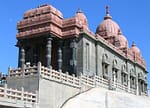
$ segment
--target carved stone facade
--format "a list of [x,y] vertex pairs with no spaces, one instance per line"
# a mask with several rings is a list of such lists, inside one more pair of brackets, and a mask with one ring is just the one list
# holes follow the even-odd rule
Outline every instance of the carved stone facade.
[[146,64],[143,58],[139,49],[134,43],[130,49],[128,46],[128,42],[121,30],[119,26],[116,22],[111,19],[113,18],[109,15],[108,6],[107,8],[106,15],[103,22],[98,26],[95,34],[90,31],[88,27],[88,21],[86,17],[81,10],[77,11],[74,17],[66,19],[64,19],[62,13],[51,5],[43,5],[36,8],[25,12],[23,19],[19,21],[17,26],[18,30],[17,39],[18,40],[17,45],[19,49],[18,67],[24,68],[24,64],[30,63],[32,67],[33,66],[40,62],[45,66],[49,68],[53,68],[63,72],[69,72],[70,75],[74,74],[79,77],[82,74],[91,77],[97,75],[106,79],[108,79],[114,83],[118,82],[132,89],[137,90],[137,94],[147,93],[147,79],[146,75],[147,73],[146,68]]

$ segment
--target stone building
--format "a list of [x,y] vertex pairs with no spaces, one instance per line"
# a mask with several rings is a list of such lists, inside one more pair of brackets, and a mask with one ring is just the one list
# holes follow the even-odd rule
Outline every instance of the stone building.
[[43,65],[47,67],[51,67],[59,71],[65,72],[69,72],[70,75],[74,74],[79,77],[81,74],[86,75],[90,77],[97,75],[110,80],[115,83],[116,82],[122,83],[123,85],[130,86],[130,88],[137,89],[139,93],[143,92],[147,92],[146,64],[139,49],[134,42],[130,49],[128,45],[128,41],[123,34],[118,24],[114,21],[110,15],[108,5],[106,8],[106,15],[103,21],[97,26],[96,33],[92,33],[89,29],[88,25],[88,21],[86,17],[83,12],[79,9],[72,18],[64,19],[62,13],[58,10],[50,5],[43,5],[36,8],[28,11],[24,13],[24,16],[22,20],[18,22],[17,26],[18,32],[17,37],[18,43],[17,41],[17,46],[19,49],[19,56],[18,67],[22,67],[26,64],[30,62],[31,66],[36,65],[39,61]]
[[[34,108],[62,108],[66,101],[75,96],[91,88],[96,87],[101,87],[112,90],[127,92],[131,94],[144,96],[148,96],[147,89],[147,77],[146,64],[139,49],[134,42],[130,48],[128,45],[128,41],[122,32],[119,26],[112,18],[109,12],[109,8],[110,7],[106,6],[106,14],[103,21],[98,25],[95,33],[91,32],[88,26],[88,21],[86,17],[83,12],[79,8],[73,17],[67,19],[63,18],[62,13],[57,9],[50,5],[46,4],[30,10],[25,12],[22,20],[18,22],[17,26],[18,32],[16,37],[17,39],[17,46],[19,50],[18,59],[18,68],[16,69],[9,68],[8,75],[6,79],[7,85],[4,86],[5,96],[7,93],[6,87],[21,90],[21,96],[20,97],[13,95],[11,98],[24,101],[29,100],[29,102],[35,103]],[[33,92],[37,94],[28,94],[28,100],[25,96],[25,99],[21,97],[22,96],[24,97],[24,91]],[[13,90],[11,95],[15,93]],[[9,95],[5,97],[9,98]],[[31,108],[31,104],[29,104]],[[31,95],[33,98],[32,100]]]

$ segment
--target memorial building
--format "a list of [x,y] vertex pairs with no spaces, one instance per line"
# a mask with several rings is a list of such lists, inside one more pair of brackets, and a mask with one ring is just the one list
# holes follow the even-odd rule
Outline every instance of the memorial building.
[[35,65],[39,62],[41,62],[43,66],[50,67],[59,71],[65,72],[69,72],[70,75],[75,74],[75,76],[79,76],[82,74],[91,77],[96,75],[112,81],[113,82],[118,82],[131,88],[136,89],[138,88],[139,93],[147,91],[147,81],[146,74],[147,74],[145,61],[142,56],[140,50],[134,42],[130,48],[128,45],[128,40],[127,40],[118,24],[113,20],[110,14],[108,5],[106,8],[106,14],[103,21],[98,25],[95,33],[91,32],[88,26],[88,21],[86,17],[83,12],[79,9],[72,18],[64,19],[62,13],[51,5],[43,5],[36,8],[25,12],[22,20],[18,22],[17,26],[18,32],[17,37],[18,43],[17,41],[17,46],[19,50],[19,56],[18,67],[23,67],[26,63],[30,63],[31,66]]
[[[66,108],[63,107],[68,100],[93,88],[105,88],[107,92],[107,96],[103,96],[107,99],[102,99],[101,101],[107,100],[111,102],[111,92],[121,93],[125,93],[128,95],[128,99],[132,99],[130,97],[139,96],[137,99],[148,96],[148,92],[147,85],[148,87],[146,64],[141,52],[137,45],[133,42],[131,48],[128,44],[128,41],[124,35],[123,32],[119,26],[113,19],[109,11],[109,6],[106,6],[106,14],[100,24],[97,24],[97,28],[94,34],[89,28],[88,23],[88,19],[79,8],[72,18],[64,18],[62,13],[59,10],[48,4],[44,4],[46,5],[41,5],[34,9],[29,10],[25,12],[22,19],[17,24],[17,28],[18,32],[16,36],[17,40],[16,48],[17,46],[19,51],[18,56],[18,66],[16,69],[12,68],[9,68],[8,75],[5,80],[4,88],[0,88],[0,95],[4,100],[0,98],[0,102],[5,102],[10,106],[14,105],[13,108]],[[5,99],[11,99],[11,101],[5,101]],[[127,103],[131,104],[129,101],[127,102],[127,98],[125,98]],[[136,103],[136,98],[132,100]],[[143,105],[146,105],[150,103],[149,102]],[[144,104],[142,102],[137,104]],[[126,108],[124,107],[117,107],[120,108]],[[143,98],[146,100],[149,98]],[[121,102],[119,99],[118,103]]]

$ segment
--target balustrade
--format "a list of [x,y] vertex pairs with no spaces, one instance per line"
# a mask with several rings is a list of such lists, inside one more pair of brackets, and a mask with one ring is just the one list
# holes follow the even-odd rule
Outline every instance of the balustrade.
[[[24,69],[24,73],[26,73],[23,75],[29,75],[40,74],[41,77],[46,79],[48,80],[52,80],[71,86],[78,88],[82,88],[82,86],[97,87],[103,87],[108,89],[110,85],[111,86],[116,90],[121,91],[128,92],[132,94],[136,94],[136,89],[130,88],[130,90],[129,91],[128,85],[124,85],[120,83],[116,82],[115,84],[110,82],[108,79],[105,79],[99,76],[87,77],[89,76],[82,75],[78,78],[79,77],[75,77],[75,75],[71,76],[68,72],[64,73],[63,72],[52,69],[51,67],[49,68],[42,66],[41,67],[41,63],[39,63],[38,66],[29,67],[25,67]],[[8,76],[13,77],[20,76],[22,75],[21,72],[22,71],[19,67],[18,69],[9,69],[9,73],[10,75]],[[0,88],[0,96],[3,96],[4,88]],[[144,95],[146,95],[145,93]]]
[[15,89],[7,88],[7,84],[6,83],[4,87],[0,87],[0,97],[3,97],[11,99],[25,101],[26,102],[33,103],[37,102],[36,99],[37,101],[36,97],[37,99],[37,94],[36,93],[32,93],[24,91],[23,87],[21,90],[22,91]]

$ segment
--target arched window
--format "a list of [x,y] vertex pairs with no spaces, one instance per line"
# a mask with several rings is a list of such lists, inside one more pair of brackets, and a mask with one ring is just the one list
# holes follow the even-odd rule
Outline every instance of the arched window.
[[109,63],[108,56],[105,52],[105,54],[103,54],[102,59],[102,71],[103,77],[104,79],[108,79],[108,69]]
[[108,54],[104,53],[106,54],[103,54],[102,58],[102,62],[109,65],[110,63],[109,64],[109,59]]
[[123,64],[121,67],[121,80],[123,85],[127,85],[128,83],[128,75],[127,71],[126,64]]
[[130,73],[130,88],[136,89],[135,88],[136,82],[135,77],[136,77],[134,68],[131,68]]

